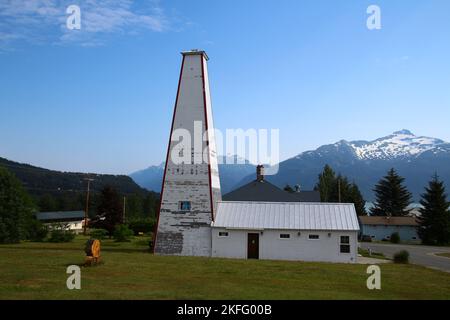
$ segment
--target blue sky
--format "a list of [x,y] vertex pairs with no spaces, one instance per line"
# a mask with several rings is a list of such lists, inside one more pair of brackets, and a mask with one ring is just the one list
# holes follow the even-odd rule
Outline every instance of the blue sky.
[[[450,142],[450,115],[450,2],[446,0],[397,1],[363,0],[335,1],[316,0],[312,1],[222,1],[215,0],[169,1],[89,0],[83,1],[29,0],[6,1],[0,3],[0,157],[58,170],[107,173],[129,173],[161,162],[165,155],[181,60],[180,51],[195,48],[205,49],[210,57],[209,68],[215,124],[217,128],[280,128],[281,160],[337,140],[374,139],[406,127],[418,135],[434,136]],[[71,4],[80,5],[82,30],[67,30],[65,9]],[[382,12],[382,29],[370,31],[366,28],[367,6],[377,4]]]

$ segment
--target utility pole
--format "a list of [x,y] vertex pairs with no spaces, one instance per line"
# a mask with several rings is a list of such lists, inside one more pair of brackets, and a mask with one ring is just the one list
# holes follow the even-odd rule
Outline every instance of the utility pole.
[[339,203],[341,203],[341,181],[342,180],[338,179],[338,195]]
[[86,178],[83,180],[86,180],[88,184],[87,183],[87,188],[86,205],[85,216],[84,223],[84,227],[83,234],[86,235],[87,229],[88,212],[89,208],[89,204],[90,188],[90,182],[95,180],[90,178]]
[[125,223],[125,219],[126,207],[126,196],[124,196],[123,199],[123,210],[122,223]]

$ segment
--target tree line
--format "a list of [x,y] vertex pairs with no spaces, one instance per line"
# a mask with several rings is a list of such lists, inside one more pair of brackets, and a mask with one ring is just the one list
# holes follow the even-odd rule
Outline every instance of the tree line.
[[[21,240],[33,240],[43,237],[38,235],[42,233],[43,226],[35,217],[35,213],[41,211],[60,211],[85,210],[86,202],[86,194],[63,193],[59,197],[48,193],[41,196],[31,196],[25,189],[22,184],[13,173],[0,166],[0,243],[15,243]],[[125,212],[124,208],[124,195],[120,194],[114,187],[106,186],[99,192],[93,192],[90,197],[89,206],[89,214],[93,227],[106,229],[111,237],[117,226],[126,223],[135,231],[150,232],[154,223],[157,207],[159,200],[156,194],[151,192],[145,193],[128,194],[125,199]]]
[[[419,236],[424,244],[437,245],[441,245],[450,244],[450,202],[448,202],[444,182],[435,174],[424,189],[420,202],[421,206],[419,210],[420,214],[417,220],[419,224],[418,231]],[[369,212],[371,216],[408,216],[411,210],[410,206],[412,203],[412,195],[404,184],[405,179],[402,177],[392,168],[387,173],[374,187],[375,200],[374,205]],[[339,174],[338,176],[329,165],[326,165],[323,170],[319,175],[315,190],[320,191],[321,202],[331,202],[354,203],[356,211],[359,216],[367,215],[366,203],[358,187],[354,181],[350,182],[348,178]]]

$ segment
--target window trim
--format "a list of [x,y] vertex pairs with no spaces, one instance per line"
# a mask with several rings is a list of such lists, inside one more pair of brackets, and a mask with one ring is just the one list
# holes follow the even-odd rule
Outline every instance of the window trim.
[[[320,239],[320,235],[318,234],[308,234],[308,240],[315,241],[321,240]],[[311,238],[311,236],[314,236],[314,238]],[[315,238],[316,237],[318,238]]]
[[[339,238],[339,254],[347,255],[351,255],[352,253],[351,244],[351,240],[349,235],[340,235]],[[342,246],[348,247],[348,252],[342,252]],[[348,243],[346,243],[342,242],[342,238],[344,237],[348,238]]]
[[[218,233],[218,237],[221,238],[228,238],[229,236],[229,232],[227,231],[219,231]],[[222,234],[227,234],[225,235],[220,235]]]
[[[280,233],[279,235],[279,239],[282,240],[290,240],[291,238],[291,234],[289,233]],[[286,237],[281,237],[283,236],[288,236]]]

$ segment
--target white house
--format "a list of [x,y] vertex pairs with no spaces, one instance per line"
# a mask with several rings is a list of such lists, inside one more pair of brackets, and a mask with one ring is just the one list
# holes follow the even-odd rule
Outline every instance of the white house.
[[212,225],[212,256],[216,257],[253,259],[295,260],[352,263],[356,262],[357,252],[357,239],[359,227],[356,211],[353,204],[276,202],[218,202],[216,218]]

